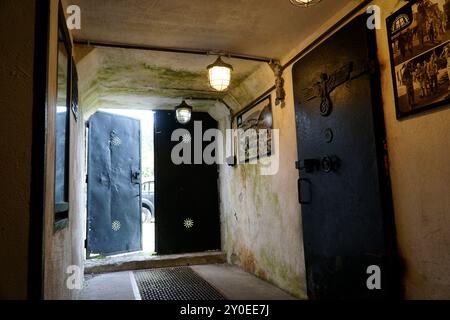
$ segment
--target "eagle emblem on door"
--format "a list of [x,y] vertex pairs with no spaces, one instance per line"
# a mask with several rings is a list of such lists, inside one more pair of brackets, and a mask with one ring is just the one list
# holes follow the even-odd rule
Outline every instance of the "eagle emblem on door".
[[338,87],[351,79],[351,75],[353,68],[353,63],[351,62],[330,74],[322,73],[319,80],[310,87],[303,89],[301,95],[300,100],[301,104],[316,98],[321,98],[320,107],[320,112],[322,116],[327,116],[331,114],[333,106],[333,104],[330,96],[333,91]]

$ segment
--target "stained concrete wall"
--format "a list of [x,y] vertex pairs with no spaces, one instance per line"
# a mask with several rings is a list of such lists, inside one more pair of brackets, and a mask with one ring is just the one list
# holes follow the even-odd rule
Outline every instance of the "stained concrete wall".
[[[379,0],[372,3],[381,6],[383,28],[377,31],[378,54],[381,65],[383,104],[387,132],[396,225],[400,255],[405,264],[405,272],[402,280],[406,299],[417,299],[450,298],[450,184],[450,170],[448,163],[450,120],[450,110],[446,108],[401,121],[396,120],[386,30],[384,24],[385,18],[405,3],[401,1],[387,1]],[[229,262],[239,265],[260,277],[274,283],[300,298],[306,297],[305,272],[300,208],[297,204],[297,184],[298,172],[293,168],[297,155],[291,67],[284,72],[287,95],[285,108],[274,107],[274,127],[280,130],[280,170],[276,176],[262,177],[258,166],[244,165],[233,168],[222,166],[220,174],[222,240]],[[271,70],[264,66],[231,93],[243,106],[273,85]],[[358,1],[351,1],[349,5],[289,52],[281,62],[285,63],[352,9]],[[221,128],[226,128],[223,120]]]
[[[221,166],[220,171],[220,179],[222,235],[222,244],[230,263],[238,265],[263,279],[273,283],[292,294],[300,298],[306,298],[305,274],[300,215],[300,209],[297,201],[296,180],[297,172],[294,164],[296,160],[296,145],[294,121],[295,117],[293,108],[282,109],[273,107],[274,128],[280,128],[279,163],[281,170],[274,176],[263,176],[259,165],[246,164],[235,167]],[[293,93],[288,92],[288,100]]]
[[48,124],[46,170],[45,226],[44,243],[45,254],[44,259],[44,299],[75,299],[80,291],[69,289],[66,284],[68,277],[67,268],[72,265],[79,266],[83,270],[84,235],[85,223],[84,218],[85,196],[83,190],[84,146],[84,123],[81,113],[78,123],[70,112],[70,131],[69,198],[69,226],[61,231],[54,232],[54,183],[55,147],[55,118],[56,114],[57,66],[58,0],[51,0],[50,19],[49,54],[48,99]]
[[2,184],[0,196],[0,299],[25,299],[27,295],[27,282],[29,206],[30,193],[32,122],[33,94],[34,27],[35,1],[29,0],[20,1],[10,0],[1,0],[0,5],[0,57],[0,107],[2,111],[0,118],[0,148],[2,155],[0,166],[0,180]]

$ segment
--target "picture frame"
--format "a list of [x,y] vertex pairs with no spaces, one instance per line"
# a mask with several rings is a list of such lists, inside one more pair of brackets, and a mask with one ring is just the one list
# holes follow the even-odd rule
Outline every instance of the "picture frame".
[[[238,132],[235,135],[234,152],[235,150],[235,160],[237,164],[242,164],[252,162],[264,157],[271,156],[274,150],[273,145],[272,133],[273,125],[273,119],[272,100],[270,95],[251,105],[236,115],[235,120],[235,128]],[[260,149],[260,143],[261,139],[267,139],[265,151]],[[256,134],[253,139],[248,136],[252,129]]]
[[412,0],[386,19],[390,54],[391,70],[393,82],[396,112],[397,120],[426,111],[447,105],[450,101],[450,0]]

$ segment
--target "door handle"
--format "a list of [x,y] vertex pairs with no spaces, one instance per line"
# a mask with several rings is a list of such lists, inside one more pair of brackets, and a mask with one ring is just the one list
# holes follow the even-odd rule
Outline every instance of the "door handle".
[[303,205],[306,205],[311,204],[312,200],[312,193],[311,182],[309,179],[301,178],[299,179],[298,180],[298,191],[299,203]]

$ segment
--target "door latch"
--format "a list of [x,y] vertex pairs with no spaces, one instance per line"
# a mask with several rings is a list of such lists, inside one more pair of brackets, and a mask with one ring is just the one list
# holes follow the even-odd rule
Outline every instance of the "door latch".
[[340,165],[340,159],[336,156],[325,156],[320,159],[305,159],[299,162],[296,162],[296,167],[298,170],[302,170],[306,173],[313,173],[316,171],[321,171],[325,173],[335,172],[339,169]]
[[135,171],[132,170],[131,173],[131,182],[134,184],[140,184],[141,182],[141,172],[139,170]]
[[307,173],[312,173],[319,170],[321,165],[320,160],[316,159],[304,159],[297,164],[297,169],[299,170],[303,170]]

